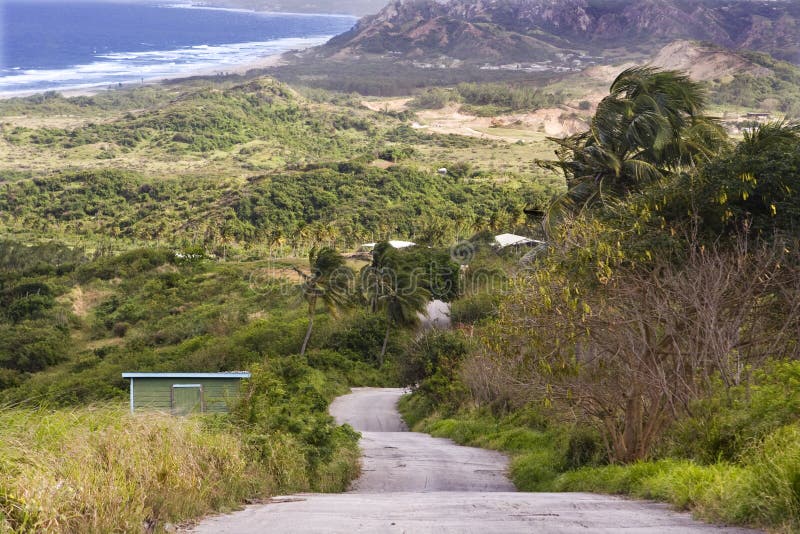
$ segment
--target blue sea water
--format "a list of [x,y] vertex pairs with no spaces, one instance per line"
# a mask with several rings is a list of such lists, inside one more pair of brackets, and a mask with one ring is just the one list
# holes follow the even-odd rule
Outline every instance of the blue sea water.
[[284,51],[317,45],[351,28],[356,18],[334,15],[271,14],[197,7],[175,4],[155,4],[60,0],[0,0],[0,94],[69,89],[135,83],[143,80],[176,77],[198,72],[222,72]]

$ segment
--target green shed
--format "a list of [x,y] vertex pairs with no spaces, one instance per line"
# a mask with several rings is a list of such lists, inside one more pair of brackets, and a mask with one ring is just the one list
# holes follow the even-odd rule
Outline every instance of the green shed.
[[186,415],[194,413],[226,413],[239,398],[241,390],[241,380],[250,378],[250,372],[190,373],[174,373],[123,373],[122,377],[130,381],[130,409],[132,414],[138,409],[167,411],[175,415]]

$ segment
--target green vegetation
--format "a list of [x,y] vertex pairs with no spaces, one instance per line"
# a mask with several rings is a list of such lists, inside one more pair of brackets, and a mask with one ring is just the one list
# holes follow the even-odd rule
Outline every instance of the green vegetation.
[[[405,384],[415,389],[401,406],[410,425],[463,442],[510,452],[513,478],[520,489],[609,491],[665,500],[711,520],[792,531],[800,528],[796,484],[798,465],[798,359],[800,132],[791,122],[762,126],[735,143],[706,115],[704,90],[678,73],[641,68],[625,71],[597,109],[589,132],[558,140],[557,161],[499,172],[493,161],[548,152],[550,147],[432,134],[413,126],[413,112],[369,112],[356,97],[258,79],[202,82],[68,99],[52,94],[0,102],[0,148],[9,155],[0,164],[0,462],[0,530],[104,531],[113,521],[126,531],[154,528],[280,492],[342,490],[357,473],[357,434],[328,416],[328,402],[351,386]],[[130,417],[120,408],[127,391],[122,371],[224,371],[250,369],[243,401],[226,416],[185,419]],[[421,92],[414,103],[419,109],[458,102],[477,113],[529,111],[574,97],[567,89],[534,90],[535,78],[461,85],[458,70],[435,69],[451,88]],[[432,297],[452,303],[453,331],[413,332],[419,313]],[[546,247],[497,251],[490,244],[501,231],[547,239]],[[399,251],[379,242],[372,257],[342,252],[385,239],[411,239],[420,245]],[[550,207],[545,233],[532,227]],[[401,90],[424,86],[411,78]]]
[[[414,238],[440,228],[442,240],[453,239],[462,228],[515,228],[525,222],[524,208],[546,204],[548,190],[534,184],[509,183],[499,185],[479,176],[470,177],[442,176],[428,170],[398,165],[385,170],[354,162],[252,178],[247,184],[208,179],[159,180],[124,171],[109,170],[67,173],[6,184],[0,194],[0,229],[32,238],[50,236],[95,248],[98,242],[113,242],[117,248],[152,242],[181,246],[201,246],[222,257],[227,250],[258,246],[285,254],[319,245],[354,248],[365,242],[400,236]],[[417,217],[435,207],[435,216]]]
[[[3,431],[0,518],[14,530],[47,531],[106,530],[111,521],[125,531],[137,531],[145,522],[163,529],[164,523],[191,518],[211,510],[228,509],[247,499],[294,491],[341,491],[357,473],[357,433],[335,425],[327,412],[328,402],[352,385],[384,384],[391,380],[389,371],[378,372],[371,343],[334,334],[326,314],[319,314],[320,333],[304,356],[297,355],[305,328],[298,287],[284,277],[294,272],[289,266],[272,263],[216,263],[188,251],[180,255],[161,249],[144,249],[89,259],[79,252],[57,244],[30,247],[4,241],[3,249],[15,252],[3,263],[0,284],[7,306],[1,319],[0,367]],[[230,416],[180,420],[164,417],[130,417],[123,410],[126,386],[119,373],[128,370],[230,370],[243,368],[253,371],[242,402]],[[384,325],[356,315],[342,319],[340,325],[380,336]],[[24,469],[12,468],[25,456]],[[391,344],[391,355],[401,349]]]
[[469,444],[504,450],[512,455],[511,474],[519,489],[537,491],[601,491],[664,500],[708,520],[793,532],[800,526],[796,479],[800,464],[795,441],[800,427],[796,405],[800,268],[796,198],[800,137],[796,125],[779,123],[761,126],[734,145],[703,113],[703,90],[678,73],[636,69],[623,72],[599,107],[589,132],[562,141],[558,161],[545,164],[564,173],[570,189],[550,207],[547,250],[534,250],[520,261],[512,255],[499,265],[507,277],[486,276],[494,271],[475,238],[476,255],[467,276],[485,283],[467,283],[453,315],[464,322],[450,337],[422,338],[412,353],[401,358],[400,377],[416,391],[401,403],[405,418],[413,427]]
[[406,96],[431,87],[451,87],[463,83],[479,83],[492,84],[502,81],[517,84],[530,83],[536,85],[547,83],[557,76],[550,72],[534,73],[500,70],[482,70],[470,65],[464,66],[451,66],[447,68],[420,68],[409,62],[399,62],[392,58],[363,58],[358,61],[338,61],[320,57],[298,56],[286,65],[270,69],[269,74],[291,85],[306,86],[344,93],[355,93],[374,96]]
[[[370,112],[351,99],[306,91],[307,98],[272,80],[254,80],[241,85],[188,87],[176,96],[164,89],[153,98],[165,98],[155,107],[108,116],[105,94],[76,100],[55,96],[0,102],[0,112],[12,118],[1,127],[0,138],[10,157],[0,168],[0,230],[24,240],[56,239],[94,251],[100,246],[121,250],[153,243],[176,247],[199,246],[220,257],[256,247],[275,254],[304,255],[313,245],[352,249],[364,242],[396,237],[413,238],[443,226],[448,240],[485,227],[513,229],[524,222],[523,209],[531,205],[542,207],[560,187],[558,183],[537,181],[530,175],[491,172],[486,165],[498,147],[484,141],[451,135],[433,135],[413,129],[407,120]],[[71,113],[78,108],[86,117],[59,127],[49,112]],[[481,162],[470,169],[451,159],[452,152],[478,154]],[[397,164],[388,168],[372,163],[377,157]],[[443,165],[454,170],[444,177],[434,171]],[[127,98],[138,103],[137,91],[130,91]],[[30,116],[18,118],[19,108],[27,109]],[[422,213],[437,213],[430,217],[418,217]]]
[[461,83],[451,90],[436,87],[427,89],[416,96],[411,103],[412,108],[419,109],[440,109],[453,102],[462,104],[461,111],[487,117],[517,112],[530,112],[542,108],[553,107],[564,102],[564,93],[545,93],[533,86],[527,84]]
[[789,63],[777,60],[766,54],[751,52],[742,54],[757,65],[764,67],[771,70],[771,74],[764,76],[756,76],[746,73],[734,75],[732,80],[716,80],[710,84],[710,102],[719,105],[731,105],[773,112],[780,112],[791,118],[798,118],[800,114],[800,69],[796,66]]

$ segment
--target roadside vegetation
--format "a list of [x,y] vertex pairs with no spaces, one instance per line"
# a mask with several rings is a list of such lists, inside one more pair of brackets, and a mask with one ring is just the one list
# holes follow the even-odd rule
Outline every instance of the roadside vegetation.
[[[168,525],[280,493],[345,490],[359,471],[358,434],[347,426],[337,426],[327,412],[329,402],[353,386],[396,384],[395,360],[411,338],[406,326],[414,325],[428,300],[407,300],[397,283],[385,279],[374,289],[358,281],[356,269],[370,270],[369,263],[347,261],[329,248],[311,256],[337,265],[333,275],[308,285],[309,265],[299,260],[241,262],[212,260],[200,250],[137,249],[121,254],[99,253],[90,258],[81,251],[55,243],[33,246],[3,240],[0,287],[4,306],[0,319],[0,417],[3,439],[0,445],[0,528],[23,532],[123,531],[162,530]],[[127,383],[120,377],[123,371],[225,371],[250,369],[242,399],[229,415],[182,419],[164,415],[130,415],[126,410]],[[457,269],[446,250],[421,248],[392,254],[392,264],[406,281],[416,269],[423,284],[436,289],[438,298],[452,298],[458,291]],[[307,314],[301,301],[317,291],[332,291],[340,297],[335,321],[328,310],[310,306]]]
[[[456,332],[431,335],[401,378],[416,391],[401,404],[410,426],[465,443],[499,449],[512,454],[511,474],[520,489],[538,491],[601,491],[664,500],[707,520],[795,532],[800,516],[796,490],[798,421],[796,399],[800,273],[796,176],[800,167],[800,132],[794,124],[766,124],[733,143],[703,112],[703,89],[677,73],[634,68],[621,75],[597,110],[591,132],[560,140],[559,160],[541,163],[564,173],[569,190],[552,203],[544,219],[548,248],[507,262],[508,284],[466,284],[469,292],[454,305],[454,315],[465,323]],[[488,261],[479,248],[475,268]]]
[[[603,491],[666,500],[705,519],[793,532],[798,528],[798,326],[800,291],[798,252],[800,133],[791,123],[764,125],[734,142],[705,111],[710,95],[678,73],[633,69],[616,81],[586,133],[530,145],[430,133],[413,125],[414,111],[368,111],[356,96],[288,86],[268,79],[202,81],[68,99],[52,94],[0,102],[0,144],[7,154],[0,172],[0,531],[148,531],[279,493],[343,490],[358,473],[358,435],[326,414],[329,402],[352,386],[413,386],[401,406],[410,426],[465,443],[507,451],[513,456],[511,476],[522,491]],[[124,371],[224,371],[251,370],[242,402],[227,416],[193,418],[133,417],[126,413]],[[458,103],[477,115],[531,111],[575,96],[558,84],[540,90],[535,75],[471,84],[445,68],[435,73],[450,88],[424,89],[410,104],[419,109]],[[451,303],[454,330],[417,332],[418,314],[432,297]],[[547,241],[546,247],[498,251],[491,244],[498,233],[519,233]],[[380,94],[421,89],[419,78],[391,87],[382,76],[364,82]],[[529,151],[549,158],[503,171],[495,160]],[[383,241],[408,238],[420,245],[398,251]],[[355,249],[377,241],[373,255]],[[321,75],[319,86],[342,83]],[[758,86],[756,100],[772,98]]]

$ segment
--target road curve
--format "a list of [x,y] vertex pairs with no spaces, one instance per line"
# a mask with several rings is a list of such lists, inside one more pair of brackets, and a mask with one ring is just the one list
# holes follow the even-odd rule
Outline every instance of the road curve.
[[506,478],[507,458],[498,452],[477,448],[456,446],[449,440],[408,431],[395,406],[404,390],[393,388],[354,388],[352,394],[337,398],[330,407],[330,412],[340,424],[348,423],[362,433],[361,448],[363,453],[362,476],[353,484],[350,493],[416,493],[453,491],[460,492],[504,492],[515,491],[513,484]]
[[351,394],[335,399],[329,411],[342,424],[347,423],[362,432],[362,475],[345,494],[302,494],[273,498],[269,504],[249,506],[241,512],[208,518],[190,531],[197,533],[368,533],[551,533],[556,534],[577,532],[590,533],[741,533],[754,531],[708,525],[694,521],[688,514],[670,511],[666,505],[584,493],[518,493],[505,475],[508,459],[500,453],[456,445],[451,441],[408,431],[396,410],[396,404],[403,390],[390,388],[354,388]]

